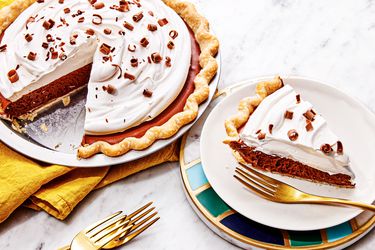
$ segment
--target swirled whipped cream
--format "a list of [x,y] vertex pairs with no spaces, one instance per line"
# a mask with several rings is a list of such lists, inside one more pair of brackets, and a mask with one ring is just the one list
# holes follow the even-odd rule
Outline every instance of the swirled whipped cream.
[[183,87],[188,73],[191,57],[191,48],[189,31],[181,18],[161,1],[156,0],[128,1],[108,0],[104,1],[72,0],[47,0],[36,2],[24,11],[6,30],[0,45],[4,47],[0,54],[0,93],[7,99],[14,102],[24,95],[88,64],[93,63],[88,88],[86,111],[85,130],[87,134],[105,134],[123,131],[155,117],[173,102]]
[[312,104],[301,99],[300,95],[298,95],[290,85],[286,85],[264,99],[252,114],[240,135],[241,140],[247,145],[251,147],[255,147],[255,150],[268,154],[291,159],[330,174],[336,174],[340,173],[355,177],[350,167],[350,162],[348,157],[344,151],[343,144],[328,126],[326,120],[314,110]]

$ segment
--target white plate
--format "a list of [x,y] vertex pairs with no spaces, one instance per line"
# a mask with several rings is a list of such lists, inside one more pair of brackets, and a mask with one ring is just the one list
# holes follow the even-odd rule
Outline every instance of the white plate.
[[[144,157],[157,151],[170,144],[187,132],[208,106],[217,88],[220,76],[221,56],[220,58],[220,51],[216,57],[219,67],[216,75],[210,84],[210,94],[208,100],[199,106],[199,113],[197,119],[181,128],[173,137],[163,140],[158,140],[147,149],[140,151],[133,150],[119,157],[108,157],[102,154],[98,154],[88,159],[77,159],[76,153],[77,147],[80,143],[83,132],[84,109],[85,97],[84,93],[79,93],[68,107],[57,106],[39,116],[33,123],[28,125],[26,130],[32,133],[31,139],[28,135],[18,133],[12,129],[7,121],[0,119],[0,140],[15,150],[29,157],[48,163],[76,167],[98,167],[119,164],[129,162]],[[44,123],[49,123],[49,129],[46,133],[42,131],[39,126]],[[56,149],[55,145],[60,145]]]
[[[228,146],[222,143],[226,135],[223,122],[230,116],[235,114],[239,100],[247,96],[254,95],[256,83],[267,78],[249,81],[249,84],[231,94],[216,106],[207,119],[202,130],[201,141],[201,157],[204,171],[211,185],[220,197],[234,209],[248,218],[268,226],[289,230],[312,230],[330,227],[345,222],[358,215],[362,211],[357,209],[333,206],[274,203],[261,198],[242,186],[233,176],[234,170],[237,164]],[[369,203],[373,202],[375,198],[375,143],[375,115],[359,102],[337,89],[319,82],[299,77],[282,78],[286,84],[290,84],[306,100],[314,104],[316,110],[324,116],[335,133],[340,137],[351,160],[353,169],[356,175],[356,187],[352,189],[343,189],[304,181],[272,174],[268,175],[292,185],[304,191],[315,194],[342,198]]]

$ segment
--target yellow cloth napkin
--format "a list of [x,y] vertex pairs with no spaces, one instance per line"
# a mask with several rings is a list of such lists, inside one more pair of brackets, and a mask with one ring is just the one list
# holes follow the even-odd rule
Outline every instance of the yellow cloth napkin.
[[0,142],[0,222],[4,221],[16,208],[23,204],[31,208],[38,210],[42,209],[53,216],[61,220],[65,219],[79,202],[94,189],[100,188],[130,175],[164,162],[178,160],[178,141],[169,146],[142,159],[117,166],[110,167],[90,168],[71,168],[55,165],[44,165],[41,163],[37,163],[15,152]]

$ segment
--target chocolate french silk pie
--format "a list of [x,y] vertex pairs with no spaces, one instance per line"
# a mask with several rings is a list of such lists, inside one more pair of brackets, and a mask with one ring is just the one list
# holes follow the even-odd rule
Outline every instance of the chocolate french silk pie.
[[206,100],[209,94],[208,85],[216,73],[218,66],[215,57],[219,46],[217,38],[209,33],[208,21],[198,13],[192,4],[175,0],[105,0],[15,0],[11,5],[0,10],[0,114],[2,118],[10,120],[28,118],[74,92],[87,87],[86,113],[82,146],[78,150],[78,157],[87,158],[97,153],[103,153],[109,156],[119,156],[131,150],[141,150],[147,148],[157,140],[171,137],[183,126],[196,118],[199,104]]
[[312,104],[306,101],[289,85],[285,85],[279,76],[270,81],[258,83],[255,96],[246,98],[240,101],[238,108],[238,113],[225,122],[226,131],[229,138],[224,142],[231,147],[236,158],[240,162],[249,164],[254,168],[279,174],[311,181],[333,185],[340,187],[352,188],[356,185],[353,183],[354,175],[350,167],[350,162],[348,157],[345,153],[343,144],[329,127],[325,119],[313,108]]

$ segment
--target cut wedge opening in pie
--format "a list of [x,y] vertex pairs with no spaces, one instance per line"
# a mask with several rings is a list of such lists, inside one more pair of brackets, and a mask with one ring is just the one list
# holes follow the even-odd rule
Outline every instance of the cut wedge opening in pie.
[[284,85],[281,77],[277,77],[271,81],[258,83],[256,90],[256,95],[241,100],[238,109],[238,113],[224,122],[229,138],[224,142],[232,148],[235,156],[238,161],[249,164],[254,168],[296,178],[348,188],[354,188],[354,174],[350,167],[349,156],[345,153],[343,144],[331,129],[324,118],[309,102],[304,100],[290,85]]
[[25,1],[17,0],[0,11],[0,64],[2,68],[0,75],[0,114],[2,118],[11,120],[30,118],[53,103],[74,92],[87,87],[86,111],[82,146],[78,150],[78,157],[86,158],[98,153],[103,153],[109,156],[119,156],[131,150],[141,150],[150,146],[155,140],[168,138],[172,136],[183,126],[196,118],[199,104],[208,98],[209,91],[208,86],[217,71],[217,63],[214,57],[218,50],[218,40],[210,33],[207,20],[198,13],[192,4],[175,0],[110,1],[66,0]]

